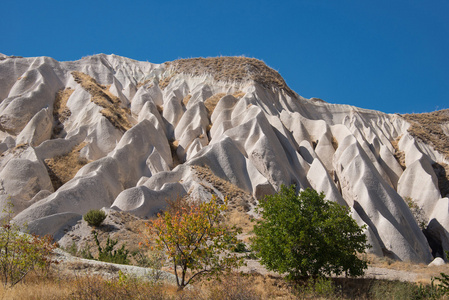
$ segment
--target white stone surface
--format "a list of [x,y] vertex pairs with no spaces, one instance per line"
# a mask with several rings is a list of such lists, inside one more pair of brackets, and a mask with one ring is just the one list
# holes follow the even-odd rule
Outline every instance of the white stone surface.
[[[198,175],[195,166],[207,167],[216,177],[229,182],[251,197],[260,198],[277,190],[283,184],[295,184],[300,188],[310,187],[326,193],[328,199],[349,207],[358,224],[367,224],[366,232],[374,253],[404,260],[429,263],[432,259],[428,243],[402,197],[412,197],[423,210],[428,223],[439,225],[431,227],[444,248],[449,251],[449,209],[447,198],[441,198],[432,162],[448,162],[430,146],[416,140],[406,132],[410,124],[399,116],[348,106],[307,99],[274,89],[268,89],[254,82],[216,82],[209,73],[194,77],[180,73],[172,77],[168,86],[161,90],[159,83],[168,73],[165,66],[131,60],[120,56],[99,54],[71,62],[58,62],[50,58],[6,58],[0,61],[0,199],[2,204],[11,199],[18,209],[17,222],[29,224],[31,230],[41,234],[60,234],[60,230],[92,208],[110,207],[131,212],[142,217],[148,217],[167,206],[165,201],[188,193],[205,201],[214,192],[223,198],[225,191]],[[123,133],[101,114],[102,108],[91,101],[91,96],[70,74],[74,71],[85,72],[119,98],[122,106],[130,109],[129,119],[134,127]],[[43,160],[66,154],[84,142],[80,155],[91,162],[80,169],[73,179],[54,192]],[[66,104],[72,113],[63,123],[63,133],[60,139],[51,139],[53,124],[53,105],[57,91],[69,87],[74,90]],[[400,137],[399,149],[405,153],[405,171],[396,160],[391,142]],[[225,93],[209,116],[204,101],[217,93]],[[238,99],[232,95],[238,91],[244,96]],[[182,101],[189,94],[190,99],[186,106]]]

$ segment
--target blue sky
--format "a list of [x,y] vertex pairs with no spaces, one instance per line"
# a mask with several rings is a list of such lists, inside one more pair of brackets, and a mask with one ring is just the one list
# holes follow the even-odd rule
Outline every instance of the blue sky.
[[428,112],[449,107],[449,0],[361,0],[233,1],[170,1],[118,1],[110,0],[76,1],[56,0],[52,1],[4,0],[2,5],[0,53],[23,56],[49,56],[61,61],[79,59],[84,56],[101,53],[120,55],[139,60],[161,63],[179,58],[242,55],[263,60],[271,67],[279,71],[291,88],[306,98],[318,97],[330,103],[348,104],[389,113],[409,113]]

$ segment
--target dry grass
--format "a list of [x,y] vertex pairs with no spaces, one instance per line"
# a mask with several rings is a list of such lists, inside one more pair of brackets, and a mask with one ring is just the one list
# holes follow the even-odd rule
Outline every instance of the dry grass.
[[[229,211],[227,215],[227,223],[232,226],[235,226],[242,229],[242,233],[247,237],[252,233],[255,223],[255,219],[246,213],[241,211],[242,210],[235,209],[230,211]],[[248,238],[247,238],[243,240],[246,242],[250,242]]]
[[[200,179],[204,180],[210,184],[227,198],[229,202],[229,207],[232,209],[236,209],[245,212],[249,211],[251,207],[251,204],[255,204],[254,198],[249,194],[230,182],[221,178],[217,176],[211,171],[209,167],[205,166],[192,166],[194,170],[196,175]],[[208,186],[202,185],[206,188]]]
[[68,299],[72,290],[71,281],[58,278],[55,273],[51,276],[42,276],[41,274],[31,273],[26,276],[22,282],[10,289],[6,289],[0,284],[0,299],[19,299],[23,300],[40,299]]
[[220,99],[227,95],[224,93],[219,93],[212,96],[205,100],[204,104],[207,109],[209,120],[214,110]]
[[175,74],[171,74],[170,76],[166,77],[159,81],[159,86],[161,90],[163,90],[169,85],[170,81]]
[[242,82],[252,80],[262,85],[267,88],[275,87],[286,92],[288,95],[295,96],[294,92],[288,87],[284,80],[278,72],[267,66],[264,62],[254,58],[238,57],[216,57],[212,58],[201,58],[181,59],[166,63],[170,71],[172,71],[172,75],[163,79],[160,83],[161,88],[165,88],[173,75],[182,73],[194,76],[200,76],[204,74],[208,74],[213,76],[215,80],[227,82]]
[[176,286],[159,283],[153,283],[130,277],[122,277],[122,279],[106,279],[99,276],[87,276],[73,275],[60,278],[55,274],[48,278],[37,276],[28,276],[24,282],[8,290],[0,289],[1,299],[19,299],[23,300],[40,299],[161,299],[179,299],[206,300],[210,299],[219,300],[239,299],[243,300],[276,299],[295,299],[291,283],[289,283],[280,277],[257,275],[244,275],[233,273],[222,277],[220,281],[213,280],[209,281],[204,280],[195,284],[189,289],[179,291]]
[[183,163],[179,158],[177,154],[177,150],[179,146],[179,141],[177,140],[169,140],[169,144],[172,156],[173,162],[173,168],[177,166],[178,165]]
[[334,149],[335,150],[337,150],[338,146],[338,142],[336,138],[334,137],[333,136],[331,142]]
[[446,110],[442,110],[429,113],[415,114],[407,114],[402,116],[411,124],[408,131],[411,135],[425,143],[432,145],[437,151],[445,155],[449,160],[449,136],[443,131],[442,125],[449,124],[449,109],[444,109]]
[[53,107],[53,117],[55,122],[55,126],[53,127],[52,138],[57,138],[61,132],[63,128],[63,123],[71,116],[71,112],[67,105],[67,101],[74,91],[71,88],[62,89],[57,92]]
[[23,144],[16,145],[14,149],[13,150],[13,151],[17,151],[26,149],[29,145],[26,143],[21,143]]
[[220,282],[214,281],[201,281],[196,285],[198,289],[196,293],[200,299],[213,299],[222,300],[235,299],[239,300],[280,299],[296,299],[293,293],[292,284],[288,282],[280,276],[278,277],[266,275],[254,274],[248,275],[236,273],[230,273],[232,274],[227,274],[221,278]]
[[131,122],[128,116],[131,114],[129,108],[123,107],[119,98],[114,95],[109,91],[107,87],[99,84],[93,78],[88,75],[80,72],[75,71],[71,73],[77,83],[78,83],[87,91],[91,94],[91,101],[100,106],[104,108],[101,112],[103,116],[107,118],[114,126],[124,132],[131,128],[132,126]]
[[245,96],[246,93],[245,93],[241,91],[236,91],[236,92],[232,94],[236,99],[240,99]]
[[182,103],[184,106],[188,106],[187,105],[190,100],[192,96],[192,95],[189,94],[187,95],[183,98]]
[[[60,277],[56,274],[50,277],[28,276],[25,281],[9,290],[0,289],[1,299],[144,299],[223,300],[307,299],[411,299],[417,296],[418,284],[405,282],[359,278],[340,278],[309,280],[305,280],[294,282],[286,280],[280,276],[263,275],[259,274],[244,274],[232,273],[221,276],[220,281],[214,280],[209,281],[203,280],[195,283],[185,290],[178,290],[176,286],[159,283],[154,283],[124,275],[119,279],[108,279],[98,276],[87,276],[75,275]],[[440,299],[447,299],[446,295]]]
[[400,151],[399,148],[398,143],[402,136],[400,136],[395,140],[391,141],[391,144],[395,150],[393,154],[395,158],[402,168],[404,171],[406,167],[405,160],[405,153],[404,151]]
[[55,190],[56,190],[75,176],[79,169],[88,163],[87,159],[80,157],[80,152],[82,148],[86,145],[86,143],[82,143],[72,149],[68,154],[48,159],[45,159],[45,164],[47,168],[53,186]]
[[[137,90],[138,89],[148,83],[152,81],[152,79],[147,79],[147,80],[140,82],[136,85]],[[152,85],[151,83],[150,88]]]

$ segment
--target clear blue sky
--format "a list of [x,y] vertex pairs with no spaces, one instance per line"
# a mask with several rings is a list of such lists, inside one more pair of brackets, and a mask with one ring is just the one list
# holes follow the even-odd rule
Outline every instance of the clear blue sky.
[[263,60],[271,67],[279,71],[291,88],[304,97],[318,97],[331,103],[346,104],[393,113],[427,112],[449,107],[449,0],[350,0],[243,1],[196,1],[173,1],[169,0],[149,1],[120,1],[108,0],[76,1],[56,0],[48,1],[4,0],[1,5],[2,15],[0,19],[1,32],[0,53],[23,56],[49,56],[61,61],[79,59],[84,56],[101,53],[120,55],[139,60],[161,63],[179,58],[242,55]]

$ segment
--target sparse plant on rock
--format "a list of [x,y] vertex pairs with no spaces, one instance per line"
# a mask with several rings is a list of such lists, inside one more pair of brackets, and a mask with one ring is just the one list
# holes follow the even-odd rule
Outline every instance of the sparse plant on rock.
[[83,217],[83,218],[88,224],[88,225],[97,227],[101,225],[104,220],[106,219],[106,215],[104,211],[100,210],[96,210],[95,209],[88,211]]
[[100,243],[98,239],[98,234],[96,231],[92,231],[93,236],[98,248],[99,253],[98,256],[98,260],[100,261],[121,264],[129,264],[129,260],[128,257],[129,251],[125,248],[125,244],[121,245],[123,246],[117,250],[114,250],[115,245],[119,242],[116,240],[111,240],[108,236],[105,247],[101,247]]
[[364,271],[367,267],[367,261],[359,258],[356,254],[364,252],[367,247],[367,239],[363,232],[363,228],[358,226],[354,219],[349,214],[349,209],[331,201],[326,201],[323,193],[319,194],[314,190],[308,188],[297,195],[294,186],[282,186],[280,192],[274,195],[268,196],[259,203],[259,211],[262,217],[254,227],[255,236],[252,240],[252,248],[261,259],[261,263],[267,267],[267,269],[281,273],[289,272],[289,277],[293,279],[304,277],[346,273],[346,275],[355,276],[363,275]]
[[427,225],[425,214],[423,209],[410,197],[404,197],[404,200],[407,204],[414,218],[421,230],[425,229]]
[[226,204],[220,205],[214,195],[209,203],[188,202],[182,199],[174,202],[169,210],[159,214],[157,219],[148,223],[149,234],[157,236],[155,240],[159,249],[163,249],[173,265],[178,287],[182,289],[196,278],[203,275],[217,275],[243,264],[243,258],[232,252],[237,242],[236,236],[241,231],[234,227],[229,227],[223,224],[224,219],[223,214],[227,208]]
[[52,263],[57,263],[52,258],[52,252],[57,246],[52,242],[52,238],[48,236],[41,238],[35,235],[31,235],[20,231],[20,227],[12,222],[13,204],[9,202],[3,211],[7,216],[3,221],[0,230],[0,275],[3,285],[10,288],[18,283],[31,271],[38,269],[46,271]]

